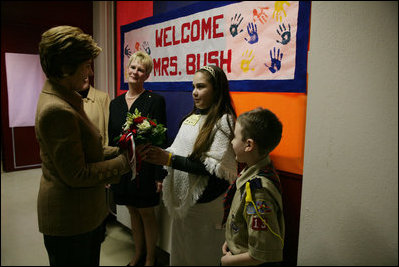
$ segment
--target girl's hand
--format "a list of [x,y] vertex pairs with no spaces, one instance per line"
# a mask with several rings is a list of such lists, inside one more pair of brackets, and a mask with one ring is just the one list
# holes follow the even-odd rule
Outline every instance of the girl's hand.
[[135,149],[136,157],[142,159],[140,160],[145,160],[150,149],[151,144],[149,143],[145,144],[141,144],[136,146]]
[[156,165],[167,165],[169,158],[169,152],[159,147],[153,146],[151,146],[147,154],[145,161]]

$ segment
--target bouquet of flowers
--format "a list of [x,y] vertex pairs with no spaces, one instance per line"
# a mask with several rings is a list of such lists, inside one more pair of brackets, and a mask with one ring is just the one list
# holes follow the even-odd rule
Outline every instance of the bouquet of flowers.
[[[116,137],[114,141],[117,141],[118,146],[123,149],[128,149],[129,154],[129,158],[132,158],[131,162],[133,174],[132,180],[136,175],[136,157],[135,148],[136,144],[141,144],[150,143],[157,146],[162,145],[166,138],[166,129],[163,124],[158,124],[156,120],[141,116],[141,114],[136,107],[134,114],[127,112],[126,122],[123,125],[121,134],[117,137]],[[141,165],[141,159],[139,158],[137,159],[138,163],[137,170],[139,170]]]

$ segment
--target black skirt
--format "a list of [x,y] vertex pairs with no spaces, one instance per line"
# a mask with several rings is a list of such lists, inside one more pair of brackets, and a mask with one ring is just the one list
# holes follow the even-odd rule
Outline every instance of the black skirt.
[[156,179],[157,173],[154,168],[156,166],[146,163],[142,163],[142,166],[138,173],[136,177],[133,181],[131,180],[132,172],[127,173],[121,177],[120,183],[111,185],[111,190],[113,193],[115,203],[119,205],[125,205],[132,206],[138,208],[142,208],[153,207],[159,205],[160,201],[160,193],[156,193]]

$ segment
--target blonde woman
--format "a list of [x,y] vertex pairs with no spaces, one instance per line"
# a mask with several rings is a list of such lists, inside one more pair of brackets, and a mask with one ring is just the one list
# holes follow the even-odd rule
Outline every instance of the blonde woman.
[[[123,176],[120,183],[115,185],[111,185],[115,203],[121,205],[126,205],[129,211],[131,220],[131,226],[135,247],[135,253],[128,265],[144,265],[149,266],[154,265],[155,259],[155,248],[158,235],[157,230],[158,229],[155,214],[154,207],[159,205],[160,197],[160,190],[161,182],[157,181],[162,178],[162,168],[142,161],[138,176],[131,182],[132,174],[131,172]],[[135,109],[138,109],[142,116],[149,117],[166,126],[166,110],[164,97],[144,89],[144,83],[152,72],[153,64],[151,57],[143,51],[138,51],[130,57],[128,64],[128,82],[129,90],[125,93],[112,100],[110,104],[110,112],[108,132],[109,136],[109,144],[112,146],[117,146],[114,138],[119,135],[125,122],[127,112],[134,113]]]

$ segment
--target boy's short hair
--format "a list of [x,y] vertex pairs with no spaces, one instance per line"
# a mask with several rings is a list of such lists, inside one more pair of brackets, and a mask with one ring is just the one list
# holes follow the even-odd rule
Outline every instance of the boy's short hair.
[[282,135],[282,124],[274,113],[267,109],[259,108],[241,114],[236,121],[241,125],[242,129],[242,133],[243,141],[249,139],[253,139],[256,143],[260,150],[264,150],[266,153],[270,153],[280,142]]
[[130,66],[133,60],[135,60],[139,63],[144,65],[146,72],[146,74],[150,74],[152,72],[153,66],[153,62],[151,57],[145,52],[141,51],[137,51],[130,57],[128,62],[128,66]]

